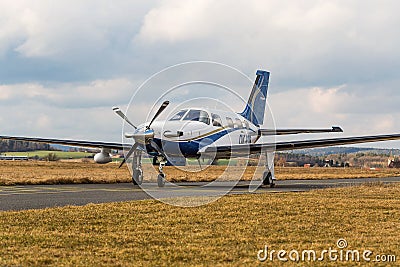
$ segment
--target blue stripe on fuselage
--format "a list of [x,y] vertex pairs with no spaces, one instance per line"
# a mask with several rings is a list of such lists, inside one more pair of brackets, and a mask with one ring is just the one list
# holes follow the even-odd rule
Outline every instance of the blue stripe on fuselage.
[[[169,155],[183,156],[188,157],[196,157],[199,150],[203,147],[209,145],[227,134],[232,132],[236,130],[244,130],[242,129],[224,129],[211,135],[196,139],[188,141],[171,141],[163,140],[156,138],[153,139],[161,149],[162,148]],[[147,152],[154,151],[148,144],[147,148]]]

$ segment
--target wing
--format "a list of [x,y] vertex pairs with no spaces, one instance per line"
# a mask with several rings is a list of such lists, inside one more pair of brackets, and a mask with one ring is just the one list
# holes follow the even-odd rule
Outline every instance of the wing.
[[57,139],[42,138],[28,137],[6,136],[0,136],[0,139],[9,140],[23,141],[32,142],[44,143],[55,144],[65,145],[76,146],[84,147],[97,148],[106,148],[110,149],[121,150],[127,147],[129,148],[130,146],[121,143],[103,142],[89,141],[79,140]]
[[299,149],[343,145],[363,143],[396,140],[400,140],[400,134],[392,134],[388,135],[365,136],[353,137],[340,138],[324,139],[308,140],[300,141],[295,141],[271,143],[249,144],[237,145],[229,146],[207,147],[200,151],[201,154],[207,155],[207,154],[215,156],[218,159],[236,157],[247,156],[251,154],[255,154],[260,153],[266,151],[282,151]]
[[293,134],[310,133],[326,133],[343,132],[342,128],[333,125],[331,129],[275,129],[277,130],[269,129],[260,129],[259,131],[259,135],[289,135]]

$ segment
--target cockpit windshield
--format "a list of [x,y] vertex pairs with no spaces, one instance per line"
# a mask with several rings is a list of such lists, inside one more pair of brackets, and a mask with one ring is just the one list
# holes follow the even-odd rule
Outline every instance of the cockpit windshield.
[[207,112],[203,110],[194,109],[190,109],[189,111],[186,109],[184,109],[178,112],[168,120],[173,121],[178,121],[182,120],[187,121],[197,121],[202,122],[206,124],[210,124],[210,117],[209,117]]
[[207,112],[202,110],[189,110],[189,111],[186,115],[183,120],[197,121],[202,122],[206,124],[209,124],[210,122],[210,120]]
[[209,116],[207,112],[202,110],[197,110],[193,109],[189,110],[189,111],[185,109],[186,110],[182,110],[177,113],[168,120],[173,121],[178,121],[183,119],[185,121],[197,121],[202,122],[206,124],[210,124],[210,120]]
[[177,121],[181,120],[184,115],[186,114],[187,110],[185,109],[186,110],[182,110],[177,113],[168,120],[172,121]]

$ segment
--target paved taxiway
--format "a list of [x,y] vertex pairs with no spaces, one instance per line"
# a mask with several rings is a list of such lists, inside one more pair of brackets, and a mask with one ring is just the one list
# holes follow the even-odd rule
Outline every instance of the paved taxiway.
[[274,193],[285,192],[306,191],[314,189],[321,189],[329,187],[338,187],[368,183],[378,182],[389,183],[400,183],[400,177],[393,177],[391,178],[371,178],[349,179],[309,180],[293,180],[277,181],[275,188],[261,187],[254,192],[248,182],[240,182],[234,187],[232,183],[226,182],[216,182],[208,184],[204,183],[180,183],[176,185],[167,185],[163,188],[158,188],[156,184],[150,183],[144,185],[145,192],[140,188],[128,183],[112,184],[79,184],[57,185],[37,185],[15,186],[0,186],[0,210],[17,210],[36,209],[72,205],[84,205],[90,203],[102,203],[149,199],[153,197],[159,198],[167,198],[185,196],[217,196],[225,193],[230,190],[229,194],[264,193]]

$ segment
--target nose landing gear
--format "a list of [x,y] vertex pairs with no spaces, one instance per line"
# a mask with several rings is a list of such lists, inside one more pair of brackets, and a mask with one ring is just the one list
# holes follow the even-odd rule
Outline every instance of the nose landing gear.
[[143,181],[143,173],[141,165],[141,151],[135,151],[134,154],[132,164],[132,181],[134,185],[141,185]]
[[157,181],[158,187],[163,187],[165,186],[166,178],[165,180],[166,176],[164,172],[163,173],[163,168],[167,162],[165,158],[162,158],[159,163],[159,173],[157,177]]

